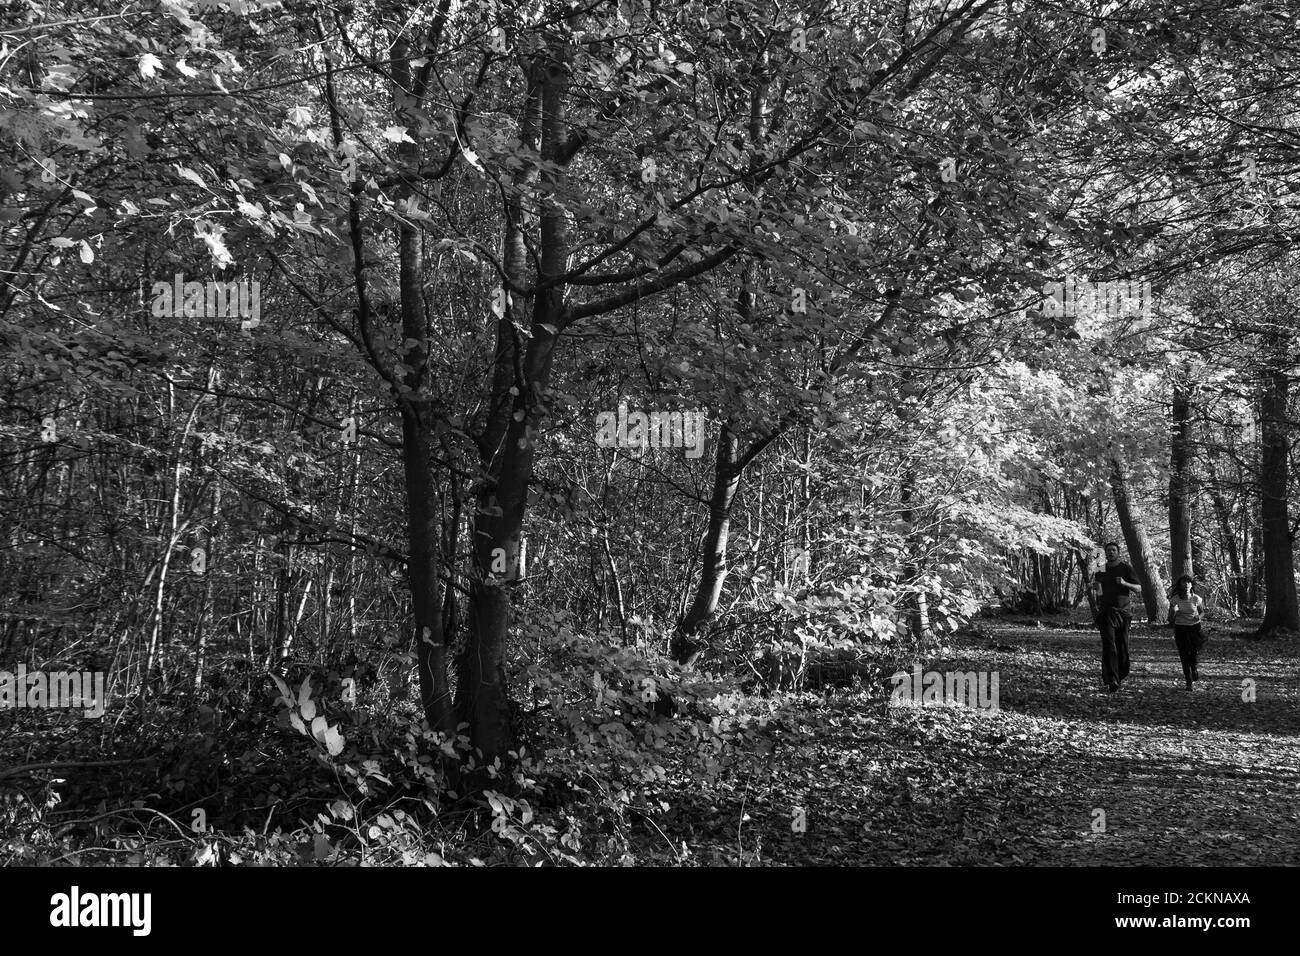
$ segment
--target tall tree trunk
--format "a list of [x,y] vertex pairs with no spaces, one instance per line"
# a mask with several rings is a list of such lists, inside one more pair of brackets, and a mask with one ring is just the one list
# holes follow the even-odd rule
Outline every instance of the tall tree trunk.
[[1117,453],[1111,456],[1111,488],[1117,514],[1125,540],[1130,562],[1140,583],[1148,622],[1164,622],[1168,609],[1168,599],[1161,581],[1159,569],[1144,526],[1131,509],[1127,472],[1122,457]]
[[1214,483],[1210,491],[1210,498],[1218,521],[1221,540],[1221,547],[1228,559],[1230,574],[1228,589],[1233,605],[1234,613],[1243,614],[1248,599],[1247,584],[1235,530],[1232,525],[1231,514],[1211,471],[1211,479]]
[[450,513],[445,523],[442,566],[450,572],[444,592],[442,617],[444,642],[450,647],[456,646],[460,628],[460,617],[455,585],[455,573],[458,566],[463,502],[463,491],[458,480],[452,476],[449,495]]
[[[906,600],[910,632],[914,640],[920,641],[931,633],[926,594],[920,587],[919,580],[922,569],[919,563],[910,555],[904,570],[905,582],[915,582],[916,587],[911,597]],[[913,507],[917,473],[910,466],[903,477],[900,493],[900,502],[902,506],[901,518],[908,526],[908,549],[911,553],[916,546],[914,538],[915,513]],[[1038,572],[1037,555],[1030,555],[1034,572]]]
[[600,529],[602,551],[605,560],[618,623],[620,627],[624,645],[627,641],[628,625],[628,616],[622,582],[609,538],[608,522],[602,522]]
[[[709,507],[709,523],[702,546],[701,575],[691,604],[676,630],[670,650],[674,659],[683,663],[690,661],[698,652],[700,645],[692,639],[716,612],[726,575],[727,547],[732,506],[745,466],[740,462],[738,441],[724,416],[719,432],[718,449],[715,457],[714,480]],[[750,113],[747,132],[750,147],[757,150],[767,136],[768,95],[767,56],[764,52],[754,61],[753,74],[755,85],[750,94]],[[750,262],[743,268],[736,308],[743,324],[752,322],[759,277],[757,264]],[[757,195],[761,193],[761,186],[751,183]]]
[[291,582],[294,551],[288,538],[291,528],[288,514],[284,514],[280,522],[275,551],[281,553],[283,558],[276,574],[275,622],[273,637],[269,643],[266,661],[266,669],[271,670],[284,658],[288,616],[287,601]]
[[[397,228],[399,305],[402,347],[394,365],[372,327],[378,316],[370,298],[366,241],[358,183],[353,185],[348,202],[348,231],[351,244],[357,323],[366,356],[391,387],[401,423],[408,548],[407,571],[411,597],[413,636],[422,709],[430,728],[452,736],[456,728],[447,673],[447,657],[439,586],[442,513],[434,476],[431,446],[435,417],[428,365],[428,327],[423,306],[424,271],[419,230],[411,218],[401,217]],[[402,205],[418,204],[417,189],[422,119],[431,68],[428,56],[422,61],[410,59],[411,42],[400,27],[391,47],[393,109],[406,128],[407,138],[397,147],[403,174],[398,192]],[[341,149],[345,141],[332,64],[325,42],[323,21],[316,22],[323,49],[326,98],[335,149]],[[420,50],[436,50],[448,15],[450,0],[439,0],[426,35],[417,42]],[[353,575],[355,546],[350,547],[348,611],[349,632],[354,630],[356,581]],[[355,515],[360,459],[358,454],[353,480],[352,506]],[[454,780],[455,768],[449,760],[443,764]]]
[[1275,367],[1268,373],[1260,403],[1261,458],[1258,479],[1261,513],[1261,549],[1264,563],[1265,613],[1258,633],[1262,635],[1279,630],[1300,631],[1300,606],[1297,599],[1292,538],[1288,514],[1290,426],[1287,417],[1290,382],[1283,368]]
[[[563,276],[569,254],[567,221],[563,209],[546,196],[541,199],[538,274],[529,309],[515,290],[528,287],[528,251],[525,245],[525,205],[520,198],[526,185],[541,174],[531,165],[520,177],[519,190],[507,203],[504,249],[504,302],[498,322],[490,411],[480,446],[488,480],[482,484],[473,521],[473,565],[466,642],[458,664],[458,708],[460,720],[468,724],[470,741],[486,764],[506,755],[513,742],[506,669],[513,588],[518,584],[493,575],[492,566],[501,555],[511,567],[518,556],[535,453],[536,435],[546,409],[546,396],[558,329],[565,325]],[[567,148],[565,110],[569,78],[567,47],[559,40],[553,49],[540,50],[526,66],[528,84],[520,126],[522,143],[538,149],[548,171],[541,177],[551,186],[562,176]],[[528,329],[526,345],[519,329]]]
[[407,500],[408,576],[411,591],[414,637],[422,708],[430,728],[454,737],[456,725],[448,682],[447,659],[439,585],[439,514],[429,453],[427,421],[422,421],[419,406],[405,409],[402,416],[404,474]]
[[1191,506],[1192,411],[1190,397],[1186,383],[1180,380],[1174,382],[1172,404],[1168,509],[1171,547],[1171,580],[1176,580],[1183,575],[1193,575]]
[[[161,559],[155,597],[153,626],[148,645],[144,668],[142,690],[147,693],[154,665],[161,653],[165,610],[166,585],[173,555],[182,529],[180,513],[181,504],[184,451],[199,411],[203,396],[199,395],[194,401],[176,447],[175,464],[171,471],[171,492],[168,499],[167,514],[167,524],[161,536],[166,543]],[[175,421],[175,398],[174,389],[169,381],[168,390],[169,421]],[[209,390],[214,386],[213,371],[210,367],[207,380]]]
[[349,456],[350,474],[348,481],[346,496],[348,539],[347,557],[343,579],[344,614],[345,620],[345,642],[349,648],[355,647],[357,635],[357,602],[358,580],[357,561],[358,549],[356,541],[358,503],[361,466],[360,450]]
[[193,686],[196,693],[202,690],[210,626],[215,615],[214,606],[214,582],[217,545],[217,525],[220,519],[223,483],[219,480],[215,483],[210,506],[207,527],[203,595],[197,628],[195,669]]
[[1262,599],[1262,590],[1264,582],[1264,569],[1262,545],[1262,533],[1257,519],[1251,522],[1249,537],[1250,568],[1247,584],[1247,605],[1250,609],[1251,616],[1258,614]]
[[[428,328],[423,305],[424,274],[420,233],[411,220],[402,218],[397,228],[400,318],[405,349],[400,363],[405,369],[398,398],[402,429],[408,548],[408,572],[421,706],[430,728],[454,738],[456,723],[447,672],[447,654],[440,584],[442,541],[442,511],[433,471],[432,444],[434,410],[428,364]],[[396,81],[395,100],[411,141],[399,145],[399,155],[409,176],[414,176],[419,164],[419,116],[427,80],[424,71],[413,72],[406,58],[408,47],[404,40],[395,45],[394,77]],[[415,191],[405,184],[400,192],[404,202],[415,202]]]
[[700,576],[691,605],[678,626],[671,651],[674,659],[686,663],[699,649],[699,644],[692,640],[716,613],[727,572],[727,552],[732,505],[740,482],[740,471],[736,468],[738,441],[725,422],[720,428],[715,462],[713,487],[709,504],[709,522],[702,546],[702,564]]

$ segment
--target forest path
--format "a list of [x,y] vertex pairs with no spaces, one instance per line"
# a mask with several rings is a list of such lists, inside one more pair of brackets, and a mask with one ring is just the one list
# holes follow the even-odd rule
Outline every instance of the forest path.
[[[957,706],[885,706],[886,693],[803,696],[791,711],[806,736],[746,781],[683,802],[666,833],[679,844],[685,838],[704,863],[935,865],[990,864],[1141,865],[1218,864],[1300,864],[1300,638],[1248,641],[1243,632],[1214,627],[1199,667],[1203,687],[1186,692],[1170,628],[1135,627],[1130,640],[1132,672],[1119,693],[1101,690],[1097,631],[1081,622],[1036,626],[1035,622],[981,621],[981,635],[954,640],[947,656],[925,662],[925,671],[973,670],[999,673],[999,711],[979,711]],[[1254,702],[1243,700],[1244,680],[1254,680]],[[800,807],[807,822],[803,833],[792,826]]]

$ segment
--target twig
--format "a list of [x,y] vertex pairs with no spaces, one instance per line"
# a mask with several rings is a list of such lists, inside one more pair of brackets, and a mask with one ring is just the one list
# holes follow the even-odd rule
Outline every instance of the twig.
[[13,776],[17,776],[38,771],[56,769],[119,766],[147,762],[150,758],[134,758],[121,760],[76,762],[76,761],[53,762],[40,764],[32,764],[0,771],[0,780]]

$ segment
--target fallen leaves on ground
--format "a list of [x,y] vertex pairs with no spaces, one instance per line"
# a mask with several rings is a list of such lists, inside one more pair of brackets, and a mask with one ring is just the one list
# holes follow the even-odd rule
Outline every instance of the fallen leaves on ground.
[[[1000,710],[981,711],[955,706],[890,707],[887,688],[825,696],[806,694],[785,701],[795,718],[788,743],[770,761],[754,759],[748,779],[743,774],[707,792],[684,793],[657,833],[646,832],[645,853],[664,855],[665,840],[689,846],[693,859],[704,864],[834,865],[1165,865],[1300,864],[1300,693],[1297,638],[1253,641],[1226,629],[1215,633],[1200,662],[1201,687],[1186,691],[1170,630],[1136,626],[1130,640],[1132,672],[1119,693],[1107,694],[1100,685],[1098,636],[1085,625],[1056,622],[1052,628],[1000,623],[951,647],[951,657],[923,661],[923,669],[998,672]],[[801,809],[804,827],[791,826]],[[1253,681],[1254,701],[1243,690]]]

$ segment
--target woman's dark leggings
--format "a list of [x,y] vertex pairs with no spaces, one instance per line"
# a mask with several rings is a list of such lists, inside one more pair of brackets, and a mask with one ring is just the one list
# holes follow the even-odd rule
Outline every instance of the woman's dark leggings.
[[1174,629],[1175,641],[1183,669],[1185,679],[1192,681],[1199,679],[1196,669],[1198,653],[1203,643],[1203,637],[1199,623],[1192,625],[1176,625]]

